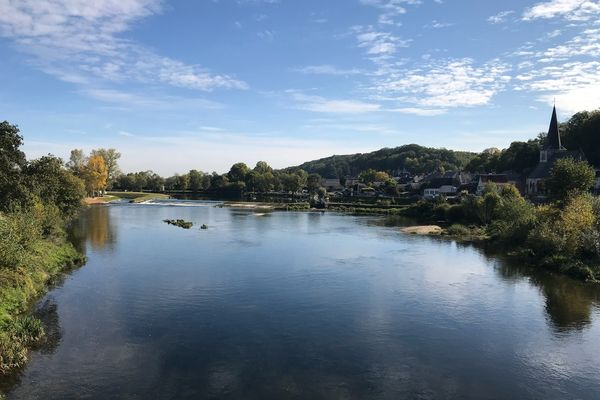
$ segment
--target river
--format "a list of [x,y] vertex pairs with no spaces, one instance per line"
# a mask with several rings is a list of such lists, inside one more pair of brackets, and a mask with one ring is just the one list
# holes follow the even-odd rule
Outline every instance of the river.
[[[600,399],[600,288],[546,273],[537,273],[472,246],[401,233],[395,225],[380,217],[358,217],[332,213],[260,212],[219,207],[210,202],[160,201],[154,204],[91,206],[71,234],[89,259],[85,266],[69,274],[39,302],[36,312],[45,322],[49,340],[42,348],[32,352],[28,366],[10,382],[8,399],[289,399]],[[162,220],[179,218],[195,223],[189,231],[165,224]]]

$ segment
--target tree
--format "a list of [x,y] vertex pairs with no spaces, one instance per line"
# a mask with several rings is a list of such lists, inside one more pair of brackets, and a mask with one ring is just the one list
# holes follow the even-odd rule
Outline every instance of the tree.
[[307,182],[307,186],[309,193],[316,193],[321,186],[322,186],[321,183],[322,179],[320,175],[315,173],[313,173],[308,175]]
[[381,171],[376,171],[373,169],[368,169],[359,175],[359,179],[360,179],[362,183],[369,185],[376,183],[383,183],[391,179],[388,173]]
[[108,177],[108,172],[103,156],[96,155],[89,157],[85,170],[85,181],[86,189],[89,195],[93,196],[104,191],[106,189]]
[[595,170],[585,161],[577,161],[571,158],[565,158],[557,160],[551,170],[550,177],[546,182],[546,186],[549,191],[552,198],[560,202],[564,202],[568,197],[577,195],[588,191],[595,185]]
[[68,169],[77,176],[82,177],[83,175],[86,164],[87,163],[85,155],[82,149],[72,149],[70,155],[69,161],[67,164]]
[[178,175],[176,181],[176,189],[181,191],[185,191],[188,190],[189,186],[189,177],[186,173],[182,175]]
[[29,163],[26,167],[24,171],[27,177],[30,192],[36,195],[43,204],[56,206],[61,214],[61,217],[68,220],[74,217],[81,206],[81,200],[85,195],[85,189],[83,181],[64,168],[62,160],[53,156],[49,155],[40,158]]
[[263,174],[271,172],[272,174],[273,170],[265,161],[258,161],[254,169],[254,171],[260,174]]
[[600,167],[600,109],[591,112],[585,111],[577,113],[571,117],[569,121],[561,126],[563,132],[562,136],[563,144],[567,149],[574,150],[581,148],[585,151],[588,160],[594,167]]
[[107,179],[107,186],[112,187],[113,182],[120,173],[118,165],[118,160],[121,156],[121,153],[117,152],[115,149],[111,148],[107,149],[102,148],[91,151],[91,156],[101,156],[104,160],[106,167],[108,176]]
[[17,126],[4,121],[0,123],[0,211],[6,211],[10,208],[12,203],[21,203],[25,201],[27,196],[26,190],[23,184],[21,173],[26,164],[25,154],[19,149],[22,144],[23,139]]
[[189,189],[194,192],[196,192],[202,189],[203,187],[203,173],[200,172],[196,170],[190,170],[188,174],[189,180]]
[[[250,168],[243,162],[238,162],[240,163],[233,164],[228,173],[227,176],[230,182],[245,182],[247,174],[250,172]],[[262,171],[258,173],[263,173]],[[257,166],[258,169],[258,163]]]
[[298,192],[302,187],[301,182],[300,184],[301,179],[299,175],[295,174],[289,174],[283,173],[279,177],[283,190],[287,192],[294,193]]

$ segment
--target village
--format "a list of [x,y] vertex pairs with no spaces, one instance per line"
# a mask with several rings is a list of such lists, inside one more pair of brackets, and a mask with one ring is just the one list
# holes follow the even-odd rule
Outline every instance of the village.
[[[361,177],[350,177],[345,179],[329,178],[323,178],[321,183],[331,198],[347,198],[384,199],[407,198],[433,200],[442,198],[450,200],[465,194],[483,195],[486,185],[494,184],[500,187],[507,185],[511,185],[517,188],[522,195],[534,203],[542,203],[546,201],[549,194],[545,184],[556,161],[565,158],[571,158],[578,161],[587,161],[584,151],[580,149],[567,149],[562,144],[556,112],[554,107],[547,136],[547,144],[539,151],[539,161],[536,166],[520,173],[513,171],[501,171],[497,173],[476,173],[464,171],[454,171],[413,174],[405,170],[399,171],[391,178],[395,183],[397,194],[390,194],[389,186],[383,180],[366,183]],[[594,194],[600,193],[600,169],[596,168],[596,180],[593,190]]]

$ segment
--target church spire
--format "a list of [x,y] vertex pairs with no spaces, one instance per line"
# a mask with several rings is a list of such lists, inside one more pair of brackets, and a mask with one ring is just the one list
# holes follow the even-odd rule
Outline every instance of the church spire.
[[546,148],[550,150],[561,150],[562,148],[560,135],[557,118],[556,107],[554,106],[551,120],[547,136],[547,144]]

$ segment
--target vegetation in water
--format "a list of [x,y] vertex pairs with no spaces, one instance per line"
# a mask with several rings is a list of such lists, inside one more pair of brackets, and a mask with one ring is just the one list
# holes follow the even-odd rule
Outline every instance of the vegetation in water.
[[180,219],[175,220],[171,219],[163,220],[167,224],[176,226],[185,229],[189,229],[193,226],[193,222],[188,222],[184,220]]

